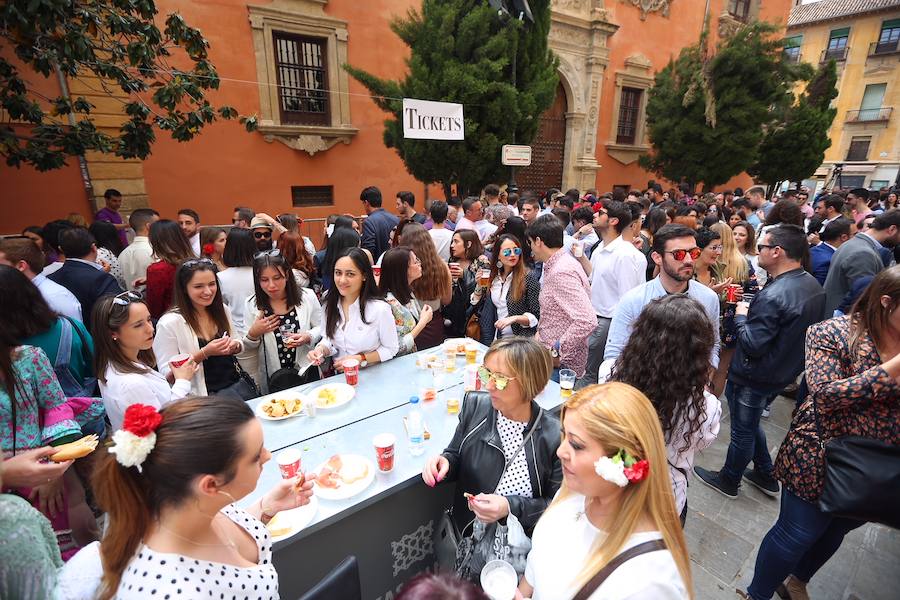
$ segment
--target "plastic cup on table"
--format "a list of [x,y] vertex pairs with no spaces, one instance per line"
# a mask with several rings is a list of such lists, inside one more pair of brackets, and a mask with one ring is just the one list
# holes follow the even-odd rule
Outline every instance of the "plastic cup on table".
[[562,369],[559,373],[561,396],[566,398],[572,395],[573,389],[575,384],[576,374],[572,369]]
[[373,437],[373,443],[376,455],[378,470],[383,473],[387,473],[392,471],[394,466],[395,446],[396,439],[394,435],[389,433],[383,433]]
[[355,386],[359,383],[359,361],[355,359],[348,359],[342,362],[345,377],[347,385]]
[[471,341],[467,341],[465,345],[465,351],[466,363],[469,365],[476,364],[477,360],[478,348],[478,344],[473,340]]
[[282,478],[287,479],[293,478],[300,472],[302,456],[300,451],[295,448],[288,448],[278,453],[276,457],[276,461]]

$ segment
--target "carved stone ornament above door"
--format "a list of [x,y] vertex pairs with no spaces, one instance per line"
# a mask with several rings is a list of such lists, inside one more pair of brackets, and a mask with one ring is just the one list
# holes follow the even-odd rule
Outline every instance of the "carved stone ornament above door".
[[639,8],[641,12],[641,19],[646,20],[648,13],[655,12],[660,12],[663,17],[668,17],[670,4],[674,0],[627,0],[632,5]]

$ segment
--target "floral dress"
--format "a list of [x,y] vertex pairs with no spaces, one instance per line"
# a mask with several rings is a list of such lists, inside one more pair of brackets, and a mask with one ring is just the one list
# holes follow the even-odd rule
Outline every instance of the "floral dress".
[[385,298],[391,308],[396,328],[400,347],[395,357],[411,353],[416,352],[416,344],[411,332],[417,324],[420,315],[418,305],[415,298],[411,298],[410,302],[405,306],[401,304],[392,293],[388,292]]

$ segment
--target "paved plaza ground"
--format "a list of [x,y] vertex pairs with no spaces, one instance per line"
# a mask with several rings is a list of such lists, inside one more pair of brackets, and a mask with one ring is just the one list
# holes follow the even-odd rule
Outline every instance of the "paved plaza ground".
[[[693,564],[693,574],[697,600],[732,600],[738,598],[733,589],[739,585],[745,588],[752,578],[759,544],[778,516],[779,502],[748,484],[744,484],[737,499],[731,500],[700,483],[695,476],[689,488],[689,511],[686,524],[686,534]],[[868,524],[850,533],[839,550],[810,583],[808,591],[812,600],[895,600],[900,597],[900,532],[883,526]],[[794,401],[780,396],[773,405],[771,416],[763,422],[772,456],[776,456],[777,450],[789,427]],[[719,437],[715,444],[696,457],[696,465],[716,470],[723,464],[730,438],[730,426],[727,407],[723,401],[723,419]]]

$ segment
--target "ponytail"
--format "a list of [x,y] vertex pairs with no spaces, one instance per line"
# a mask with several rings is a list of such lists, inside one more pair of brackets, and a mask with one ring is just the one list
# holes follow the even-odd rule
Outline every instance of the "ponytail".
[[100,547],[103,574],[99,600],[110,600],[117,592],[122,575],[126,567],[132,559],[149,527],[152,517],[147,495],[136,472],[117,463],[114,455],[106,452],[94,473],[92,480],[92,485],[97,501],[107,511],[108,525]]

